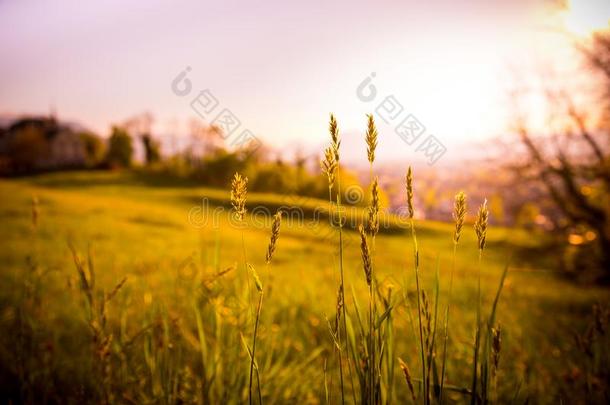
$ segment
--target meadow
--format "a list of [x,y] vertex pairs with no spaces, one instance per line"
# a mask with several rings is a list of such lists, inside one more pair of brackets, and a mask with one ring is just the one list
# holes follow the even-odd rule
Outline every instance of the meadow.
[[[284,220],[271,264],[265,260],[272,225],[238,227],[229,219],[229,183],[226,189],[204,188],[191,183],[178,184],[133,171],[97,172],[63,172],[0,181],[0,227],[2,234],[0,261],[0,392],[4,402],[23,403],[243,403],[248,401],[252,328],[255,321],[256,288],[245,262],[255,268],[265,292],[258,330],[255,367],[261,399],[266,403],[341,403],[340,372],[333,335],[339,280],[336,230],[324,219],[315,229]],[[604,288],[576,285],[554,274],[555,257],[544,235],[535,231],[490,226],[480,268],[482,311],[489,313],[505,267],[509,266],[497,308],[496,321],[501,327],[502,339],[492,397],[497,403],[584,403],[607,383],[594,378],[595,359],[588,363],[574,336],[587,333],[595,302],[608,303],[610,292]],[[413,241],[409,229],[396,227],[376,235],[374,262],[379,297],[389,298],[379,308],[391,308],[391,329],[383,329],[391,345],[382,348],[385,357],[382,401],[396,403],[423,402],[417,317],[418,299],[414,269]],[[444,403],[468,403],[472,374],[472,349],[476,320],[479,251],[472,221],[477,207],[469,207],[455,260],[448,342]],[[454,225],[449,217],[446,222],[416,221],[421,286],[434,298],[437,270],[439,276],[438,327],[441,332],[451,276]],[[366,314],[368,292],[357,229],[344,229],[345,302],[352,331],[357,318],[355,310]],[[271,210],[296,202],[306,207],[328,207],[328,201],[289,199],[281,195],[248,193],[246,207],[265,206]],[[350,377],[343,358],[344,402],[361,402],[356,375]],[[222,206],[217,221],[199,221],[203,198],[207,198],[209,211]],[[397,358],[409,367],[415,394],[411,394]]]

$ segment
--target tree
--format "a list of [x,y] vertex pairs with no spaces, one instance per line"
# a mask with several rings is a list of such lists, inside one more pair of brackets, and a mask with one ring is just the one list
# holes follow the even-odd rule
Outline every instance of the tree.
[[132,138],[126,130],[117,126],[113,126],[111,135],[109,141],[108,151],[106,157],[107,164],[112,167],[127,167],[131,166],[133,151]]
[[14,135],[10,141],[9,148],[9,155],[11,159],[12,168],[16,172],[28,172],[39,168],[42,159],[47,155],[49,148],[47,140],[44,132],[40,127],[33,125],[27,125],[16,130]]
[[[608,118],[610,110],[610,31],[597,33],[590,42],[578,45],[588,68],[587,74],[601,84],[601,93],[595,95],[596,104],[584,103],[574,94],[564,89],[545,88],[544,95],[548,105],[550,133],[544,135],[536,134],[522,114],[517,114],[516,132],[525,152],[526,159],[518,168],[520,179],[538,182],[544,186],[547,196],[562,215],[564,233],[594,235],[586,239],[587,243],[582,243],[582,256],[597,273],[597,280],[610,283],[610,127]],[[578,262],[580,267],[584,265],[584,260]],[[570,240],[586,240],[574,237]]]
[[140,136],[144,148],[146,164],[150,165],[159,161],[161,156],[160,155],[160,143],[149,134],[144,134]]
[[105,150],[105,146],[101,138],[93,133],[87,132],[83,132],[79,134],[81,141],[82,141],[86,156],[86,166],[91,168],[96,166],[101,163],[104,157]]
[[221,128],[215,125],[208,125],[197,119],[192,119],[189,123],[189,129],[190,133],[192,154],[197,158],[201,158],[209,156],[219,151],[225,149],[226,145],[223,137]]

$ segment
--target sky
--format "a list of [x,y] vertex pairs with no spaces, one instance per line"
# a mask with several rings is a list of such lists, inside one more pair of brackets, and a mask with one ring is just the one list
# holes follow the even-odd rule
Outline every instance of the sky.
[[[469,146],[504,133],[509,119],[506,98],[518,75],[533,73],[540,64],[570,62],[571,55],[564,52],[574,36],[588,35],[594,28],[609,27],[610,1],[576,1],[560,12],[551,12],[550,1],[373,1],[244,2],[230,1],[134,1],[0,0],[0,113],[9,114],[56,112],[59,118],[80,123],[106,136],[112,123],[119,123],[133,115],[148,110],[155,116],[154,132],[186,134],[189,119],[212,121],[220,110],[229,109],[241,123],[234,136],[247,129],[278,151],[314,150],[327,141],[328,112],[334,112],[345,135],[346,154],[361,149],[367,113],[375,113],[380,127],[379,155],[391,158],[414,157],[417,143],[409,145],[394,132],[398,123],[411,114],[425,129],[421,139],[433,134],[447,149],[447,155],[459,156],[468,152]],[[208,114],[197,115],[190,103],[206,88],[216,101],[217,108]],[[400,114],[385,124],[378,106],[391,95],[402,107]],[[176,94],[171,83],[187,68],[192,91],[182,96]],[[376,90],[376,97],[370,102],[357,91],[360,84],[374,75],[370,83]]]

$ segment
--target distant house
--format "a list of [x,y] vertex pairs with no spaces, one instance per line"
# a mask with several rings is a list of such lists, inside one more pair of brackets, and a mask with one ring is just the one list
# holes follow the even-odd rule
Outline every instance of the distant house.
[[68,168],[77,168],[84,167],[87,162],[87,150],[81,135],[68,126],[60,123],[54,117],[29,117],[17,120],[4,129],[0,130],[0,172],[7,174],[14,174],[35,171],[54,170]]
[[50,138],[50,153],[48,157],[41,162],[48,167],[81,167],[85,165],[86,161],[86,157],[85,148],[80,135],[68,130],[61,129]]

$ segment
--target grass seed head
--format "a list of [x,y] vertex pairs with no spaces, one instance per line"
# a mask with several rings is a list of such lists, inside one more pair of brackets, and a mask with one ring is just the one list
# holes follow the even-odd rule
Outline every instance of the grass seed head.
[[321,166],[323,173],[327,176],[329,188],[332,188],[334,184],[337,166],[337,162],[335,158],[335,154],[334,150],[332,146],[325,148],[324,154],[324,158],[321,162]]
[[455,197],[453,216],[455,223],[455,228],[454,235],[453,239],[456,244],[458,243],[461,235],[461,232],[464,222],[467,208],[466,203],[466,196],[464,192],[459,192]]
[[368,161],[373,164],[375,157],[375,150],[377,146],[377,138],[378,134],[374,120],[373,114],[367,114],[368,122],[366,135],[367,151]]
[[413,401],[416,402],[416,398],[415,394],[412,380],[410,372],[408,367],[406,363],[400,358],[398,358],[400,366],[402,370],[405,377],[406,381],[407,384],[412,397]]
[[367,217],[366,232],[370,237],[375,237],[379,230],[379,220],[378,216],[375,212],[373,207],[372,206],[367,208],[367,213],[368,219]]
[[281,222],[282,212],[278,210],[274,217],[272,227],[270,240],[267,251],[266,256],[266,261],[267,265],[271,261],[279,235],[280,227]]
[[368,219],[367,230],[368,234],[374,237],[379,231],[379,217],[380,205],[379,190],[378,179],[376,176],[372,183],[371,194],[371,205],[368,209]]
[[372,281],[372,267],[371,258],[367,242],[365,230],[361,223],[359,229],[361,240],[361,254],[363,263],[363,267],[365,274],[367,283],[370,288]]
[[380,208],[379,188],[378,179],[376,176],[373,181],[371,194],[372,198],[372,201],[371,205],[375,212],[376,213],[378,213]]
[[409,217],[411,220],[414,216],[413,197],[413,179],[412,168],[409,166],[405,179],[405,182],[407,194],[407,205]]
[[248,177],[242,177],[239,173],[235,173],[231,185],[231,203],[236,213],[237,217],[240,221],[243,221],[246,211],[246,206],[247,187]]
[[343,285],[339,285],[338,291],[337,294],[336,311],[334,329],[334,333],[336,334],[338,332],[340,320],[341,320],[341,311],[343,307],[344,303]]
[[255,269],[252,265],[248,263],[248,268],[254,280],[255,286],[259,293],[263,293],[263,288],[262,283]]
[[478,245],[480,250],[484,249],[486,242],[486,238],[488,223],[489,212],[487,206],[487,201],[486,198],[481,206],[480,206],[474,226],[475,231],[478,239]]
[[333,151],[335,155],[335,160],[338,166],[340,160],[339,155],[340,142],[339,135],[338,125],[335,116],[331,113],[330,115],[329,130],[331,137],[331,146]]

